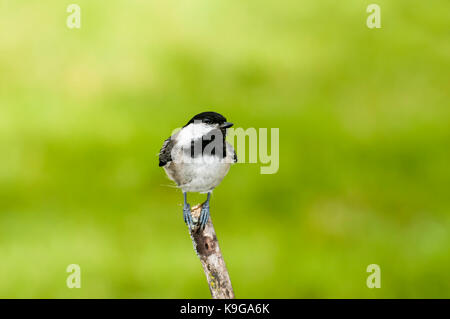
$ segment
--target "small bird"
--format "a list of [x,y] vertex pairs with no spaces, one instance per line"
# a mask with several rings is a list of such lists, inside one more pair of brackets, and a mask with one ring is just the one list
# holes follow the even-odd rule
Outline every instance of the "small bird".
[[187,192],[207,193],[207,199],[202,208],[199,220],[199,225],[202,230],[205,226],[210,216],[210,208],[209,204],[212,190],[219,185],[228,172],[231,164],[237,162],[237,157],[232,145],[225,141],[227,129],[233,126],[233,123],[227,122],[226,118],[220,114],[215,112],[203,112],[192,117],[182,129],[167,139],[164,142],[159,154],[159,166],[163,168],[170,179],[174,181],[183,192],[184,200],[183,214],[184,220],[190,230],[193,226],[190,206],[187,202]]

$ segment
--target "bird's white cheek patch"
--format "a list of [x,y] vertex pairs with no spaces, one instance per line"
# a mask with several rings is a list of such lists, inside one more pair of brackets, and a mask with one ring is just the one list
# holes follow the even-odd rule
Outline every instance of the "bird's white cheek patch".
[[177,142],[179,145],[183,145],[190,146],[191,141],[194,140],[202,138],[203,136],[207,134],[213,129],[211,126],[201,123],[193,123],[195,124],[190,124],[186,127],[181,130],[177,138]]

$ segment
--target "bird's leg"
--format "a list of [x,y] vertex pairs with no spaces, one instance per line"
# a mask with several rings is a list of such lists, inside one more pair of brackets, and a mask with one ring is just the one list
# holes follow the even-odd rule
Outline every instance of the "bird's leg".
[[212,192],[208,192],[206,202],[203,204],[200,216],[199,223],[201,229],[204,229],[205,226],[208,221],[210,214],[210,209],[209,204],[211,193]]
[[191,213],[191,208],[189,204],[187,202],[187,193],[185,192],[183,192],[184,200],[183,215],[185,223],[188,225],[189,229],[191,229],[193,225],[193,223]]

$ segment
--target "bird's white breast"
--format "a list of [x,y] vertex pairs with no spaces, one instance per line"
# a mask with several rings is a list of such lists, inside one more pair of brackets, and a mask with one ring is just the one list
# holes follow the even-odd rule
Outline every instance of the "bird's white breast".
[[203,155],[192,158],[190,152],[186,152],[186,149],[190,150],[192,140],[198,139],[205,135],[211,131],[212,127],[208,125],[202,124],[191,124],[185,127],[175,135],[173,137],[175,143],[171,152],[172,161],[165,166],[164,168],[169,178],[176,182],[179,188],[186,192],[195,192],[206,193],[218,186],[229,170],[230,166],[234,161],[234,148],[228,143],[226,143],[226,157],[210,155]]
[[210,191],[219,185],[228,172],[233,159],[234,150],[231,145],[227,142],[227,156],[223,158],[217,156],[205,155],[193,158],[187,153],[177,146],[172,155],[174,157],[173,161],[164,167],[167,174],[184,192],[196,192],[205,193]]

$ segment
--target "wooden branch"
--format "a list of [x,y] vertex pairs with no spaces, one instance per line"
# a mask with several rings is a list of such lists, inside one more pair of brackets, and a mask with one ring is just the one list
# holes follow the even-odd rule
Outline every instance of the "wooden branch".
[[198,222],[203,204],[195,205],[191,210],[191,214],[193,219],[194,226],[190,233],[194,248],[199,258],[206,276],[211,294],[213,299],[230,299],[235,298],[230,279],[220,248],[211,219],[210,217],[203,231],[199,229]]

